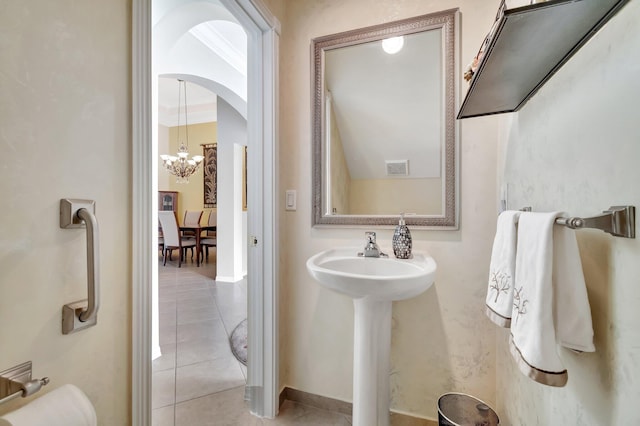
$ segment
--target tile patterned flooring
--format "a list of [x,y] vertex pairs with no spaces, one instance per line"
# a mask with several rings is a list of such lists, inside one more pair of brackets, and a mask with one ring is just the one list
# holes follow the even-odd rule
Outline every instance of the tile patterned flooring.
[[209,260],[198,267],[190,259],[177,268],[177,260],[167,262],[166,267],[159,261],[159,325],[162,356],[152,362],[152,422],[153,426],[194,426],[315,425],[351,425],[351,416],[327,411],[288,401],[281,406],[279,416],[275,419],[262,419],[251,415],[244,399],[244,385],[246,381],[246,367],[234,358],[227,339],[235,327],[246,317],[247,287],[246,280],[235,283],[215,283],[215,250]]

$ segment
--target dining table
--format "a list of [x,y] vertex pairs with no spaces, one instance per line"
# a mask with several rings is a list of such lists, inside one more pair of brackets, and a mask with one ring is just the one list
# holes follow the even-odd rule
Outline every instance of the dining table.
[[198,224],[190,225],[183,225],[185,224],[179,226],[179,232],[190,231],[195,233],[196,245],[196,263],[198,267],[200,266],[201,244],[200,244],[202,232],[207,231],[216,231],[217,227],[216,225],[202,225]]

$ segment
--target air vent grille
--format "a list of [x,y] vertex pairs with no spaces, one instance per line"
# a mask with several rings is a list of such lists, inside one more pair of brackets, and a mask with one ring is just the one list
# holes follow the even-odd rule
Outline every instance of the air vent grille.
[[408,164],[408,160],[385,160],[386,168],[386,176],[408,176],[409,174]]

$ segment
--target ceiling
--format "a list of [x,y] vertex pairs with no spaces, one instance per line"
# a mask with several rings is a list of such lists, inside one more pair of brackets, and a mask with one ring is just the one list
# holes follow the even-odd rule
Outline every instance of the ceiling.
[[[188,124],[194,124],[215,121],[217,121],[217,96],[212,92],[196,84],[187,81],[187,102]],[[158,110],[159,108],[158,120],[159,124],[169,127],[177,126],[178,120],[178,80],[174,78],[168,78],[160,77],[158,80]],[[180,123],[184,125],[184,94],[182,97]]]
[[[200,46],[223,60],[241,75],[246,77],[247,63],[247,35],[239,24],[223,20],[214,20],[199,24],[191,28],[187,34],[198,42]],[[187,82],[186,94],[188,118],[188,124],[217,121],[217,95],[211,91],[185,78]],[[174,77],[168,78],[160,76],[158,80],[158,106],[159,110],[158,119],[159,124],[170,127],[178,124],[178,98],[179,94],[178,79]],[[184,109],[181,105],[180,123],[184,125]],[[184,102],[184,93],[181,101]]]

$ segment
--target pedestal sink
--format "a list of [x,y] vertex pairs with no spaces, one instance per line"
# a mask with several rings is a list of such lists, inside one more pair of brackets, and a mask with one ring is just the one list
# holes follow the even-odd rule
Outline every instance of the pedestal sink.
[[355,314],[354,342],[353,413],[353,426],[389,426],[390,388],[389,380],[390,368],[391,320],[392,302],[414,297],[428,289],[433,283],[437,267],[433,258],[422,253],[414,253],[412,259],[404,260],[382,257],[378,258],[360,257],[356,254],[363,250],[356,248],[342,248],[323,251],[309,258],[306,265],[309,272],[322,286],[353,298]]

